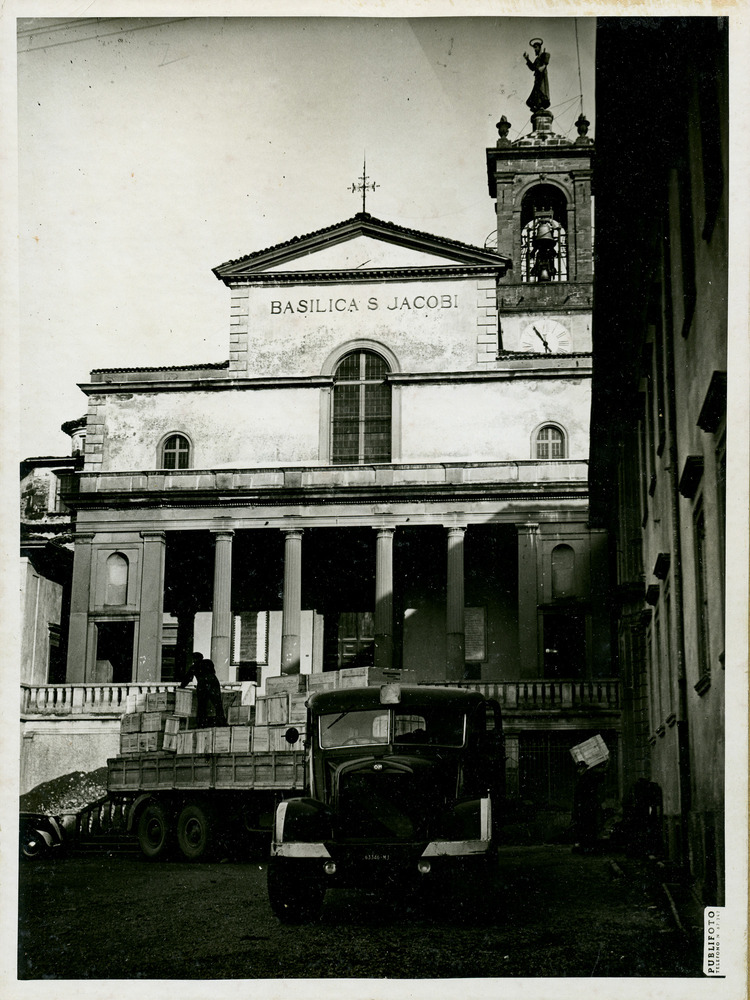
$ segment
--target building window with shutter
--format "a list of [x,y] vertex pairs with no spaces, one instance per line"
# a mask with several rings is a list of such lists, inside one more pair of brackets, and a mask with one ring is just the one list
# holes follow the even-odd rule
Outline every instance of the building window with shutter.
[[385,360],[373,351],[359,350],[346,355],[337,366],[334,377],[331,438],[331,459],[333,464],[361,464],[373,462],[389,462],[391,458],[391,390],[387,380],[389,369]]

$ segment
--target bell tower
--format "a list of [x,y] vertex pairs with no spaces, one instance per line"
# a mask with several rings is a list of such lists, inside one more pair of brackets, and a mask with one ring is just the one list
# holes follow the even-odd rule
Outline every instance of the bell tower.
[[[589,122],[582,113],[576,123],[578,134],[574,140],[554,132],[546,70],[550,61],[541,39],[531,41],[537,58],[526,63],[534,73],[534,87],[527,102],[531,112],[531,132],[512,142],[507,136],[512,126],[503,114],[497,125],[498,137],[495,147],[486,150],[489,192],[496,202],[497,249],[512,258],[513,265],[497,285],[500,328],[499,353],[586,353],[591,351],[591,321],[593,266],[591,180],[594,143],[588,135]],[[554,344],[534,320],[549,320],[558,332]]]

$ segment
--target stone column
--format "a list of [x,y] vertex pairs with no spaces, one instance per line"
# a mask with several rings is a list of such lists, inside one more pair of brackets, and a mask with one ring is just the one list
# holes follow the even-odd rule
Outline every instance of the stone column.
[[299,674],[300,668],[301,581],[302,553],[301,549],[302,529],[284,530],[285,540],[282,627],[281,674]]
[[163,612],[164,598],[164,576],[166,540],[164,531],[143,531],[141,535],[143,542],[143,558],[141,572],[141,586],[136,675],[134,679],[139,682],[159,680],[161,667]]
[[392,668],[393,662],[393,546],[394,528],[378,528],[376,546],[375,610],[374,619],[375,636],[374,665],[377,669],[388,670]]
[[233,530],[222,529],[213,532],[215,540],[214,577],[212,611],[211,657],[220,681],[227,681],[229,677],[229,668],[231,660],[231,587]]
[[177,632],[175,654],[175,680],[179,683],[183,678],[187,671],[192,665],[192,656],[194,641],[194,625],[197,606],[181,606],[172,611],[177,619]]
[[518,615],[519,645],[519,674],[521,679],[530,679],[540,676],[539,650],[538,595],[538,549],[539,527],[538,523],[517,524],[518,542]]
[[77,533],[75,539],[74,560],[70,608],[66,678],[67,683],[83,683],[86,679],[86,667],[89,651],[87,647],[92,561],[92,543],[95,533]]
[[447,589],[446,612],[446,681],[463,681],[465,667],[464,604],[464,543],[465,527],[449,527],[447,538]]

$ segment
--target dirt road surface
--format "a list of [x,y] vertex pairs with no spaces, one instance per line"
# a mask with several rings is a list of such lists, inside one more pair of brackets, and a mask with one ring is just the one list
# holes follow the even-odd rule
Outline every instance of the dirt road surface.
[[300,927],[283,927],[272,914],[266,896],[264,863],[150,863],[135,856],[96,856],[49,860],[22,865],[19,906],[19,979],[203,979],[364,978],[421,979],[495,977],[700,977],[701,955],[689,946],[641,865],[628,859],[573,854],[569,846],[501,847],[495,885],[453,886],[451,892],[373,895],[345,890],[328,891],[321,921]]

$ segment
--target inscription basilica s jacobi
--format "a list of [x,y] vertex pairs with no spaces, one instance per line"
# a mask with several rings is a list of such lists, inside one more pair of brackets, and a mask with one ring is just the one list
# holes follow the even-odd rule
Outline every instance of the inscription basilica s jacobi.
[[413,310],[420,311],[458,308],[458,294],[444,294],[438,295],[394,296],[392,300],[381,302],[378,297],[372,296],[363,302],[355,298],[333,298],[299,299],[295,301],[270,300],[270,314],[275,315],[294,313],[320,313],[376,311],[382,308],[388,311]]

